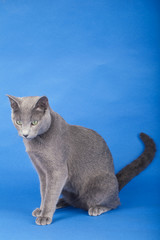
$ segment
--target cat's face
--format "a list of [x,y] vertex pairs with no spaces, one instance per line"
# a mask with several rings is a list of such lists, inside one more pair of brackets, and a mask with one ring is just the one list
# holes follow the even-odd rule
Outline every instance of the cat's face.
[[7,95],[9,98],[11,105],[12,111],[11,118],[12,116],[12,121],[14,125],[18,131],[18,134],[22,137],[29,140],[34,138],[44,133],[49,129],[51,122],[51,117],[50,110],[47,97],[22,97],[22,98],[10,96],[11,95]]

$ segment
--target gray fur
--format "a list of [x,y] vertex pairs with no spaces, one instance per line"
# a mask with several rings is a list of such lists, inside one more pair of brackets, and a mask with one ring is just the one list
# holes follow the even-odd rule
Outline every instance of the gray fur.
[[140,136],[141,140],[142,140],[145,146],[145,149],[143,153],[135,160],[126,166],[116,174],[119,184],[119,191],[130,181],[147,167],[151,162],[154,158],[156,150],[156,147],[154,142],[147,134],[141,133]]
[[[96,216],[115,208],[120,205],[119,194],[119,184],[115,175],[112,157],[108,147],[102,137],[94,131],[80,126],[70,125],[57,113],[50,108],[47,97],[27,97],[19,98],[8,95],[12,109],[12,120],[14,125],[17,129],[19,134],[23,139],[27,152],[38,173],[40,181],[41,199],[41,203],[40,207],[34,210],[32,214],[36,217],[36,223],[39,225],[43,225],[50,224],[54,213],[56,209],[70,205],[87,210],[89,215]],[[32,126],[31,121],[38,121],[38,125]],[[58,201],[61,192],[64,198]],[[22,125],[17,125],[17,120],[22,122]],[[125,184],[132,179],[127,178],[127,181],[125,178]],[[123,180],[122,177],[118,176],[119,180]]]

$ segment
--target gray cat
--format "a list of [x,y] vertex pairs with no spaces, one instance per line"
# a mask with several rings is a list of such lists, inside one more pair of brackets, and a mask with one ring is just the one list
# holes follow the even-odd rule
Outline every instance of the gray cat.
[[[145,145],[145,149],[141,156],[125,167],[115,176],[112,156],[103,138],[93,130],[78,126],[68,124],[59,114],[53,111],[49,105],[47,97],[15,97],[8,95],[10,101],[12,110],[12,121],[19,134],[23,139],[27,152],[38,173],[40,181],[41,199],[41,203],[40,208],[35,209],[32,214],[36,219],[36,224],[41,225],[50,224],[56,208],[61,208],[69,205],[87,210],[90,216],[97,216],[112,209],[114,209],[120,205],[119,192],[129,181],[147,167],[153,159],[156,149],[153,140],[147,135],[141,132],[140,136]],[[61,193],[63,198],[58,200]]]

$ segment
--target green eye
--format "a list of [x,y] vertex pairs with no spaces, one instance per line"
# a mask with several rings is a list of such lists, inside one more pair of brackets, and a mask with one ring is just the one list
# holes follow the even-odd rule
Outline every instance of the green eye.
[[22,121],[17,120],[16,123],[18,125],[22,125]]
[[34,126],[38,124],[38,121],[32,121],[31,124],[32,125]]

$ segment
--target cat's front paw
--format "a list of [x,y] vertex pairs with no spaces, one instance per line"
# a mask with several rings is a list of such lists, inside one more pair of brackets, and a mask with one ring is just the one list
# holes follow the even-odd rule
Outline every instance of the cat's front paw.
[[37,225],[46,225],[51,224],[52,220],[50,217],[39,217],[41,216],[37,217],[36,222]]
[[40,208],[36,208],[32,213],[32,216],[36,217],[40,216],[41,212]]

